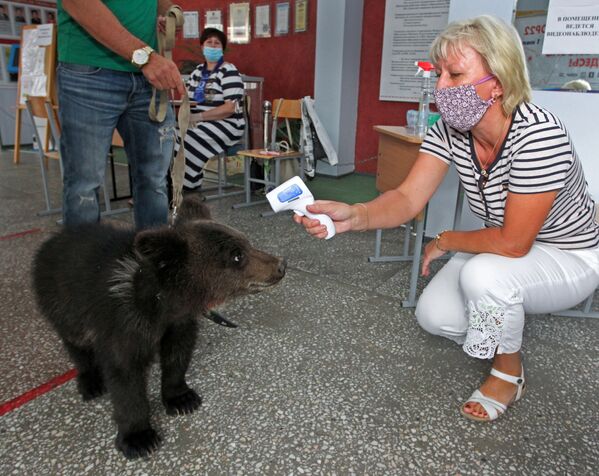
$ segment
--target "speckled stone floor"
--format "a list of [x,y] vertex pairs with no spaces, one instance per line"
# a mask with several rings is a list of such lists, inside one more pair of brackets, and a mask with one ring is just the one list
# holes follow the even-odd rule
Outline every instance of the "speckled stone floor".
[[[149,458],[127,462],[114,448],[115,426],[111,419],[111,406],[106,396],[87,404],[81,401],[73,380],[0,417],[0,475],[99,475],[344,474],[595,475],[599,464],[599,320],[530,315],[527,320],[523,349],[528,380],[528,395],[495,424],[478,424],[461,418],[458,408],[489,371],[489,363],[470,359],[452,342],[426,334],[415,322],[413,310],[400,307],[407,294],[409,267],[407,263],[370,264],[366,258],[374,252],[374,232],[346,234],[325,242],[308,238],[287,215],[260,218],[266,206],[232,210],[236,197],[209,202],[216,218],[245,232],[253,243],[272,253],[288,257],[288,273],[282,284],[271,292],[238,300],[221,310],[240,326],[231,330],[203,320],[201,340],[188,373],[188,382],[205,398],[201,409],[190,416],[168,417],[160,403],[158,369],[153,370],[149,388],[154,424],[164,439],[161,449]],[[9,150],[0,155],[0,405],[72,368],[56,337],[40,318],[30,291],[30,261],[39,244],[57,229],[56,216],[40,217],[35,213],[43,208],[39,168],[33,155],[25,153],[21,165],[13,166]],[[387,251],[401,250],[401,234],[391,231],[383,234]],[[58,169],[54,162],[49,169],[54,199],[59,200]],[[130,221],[130,213],[115,218]]]

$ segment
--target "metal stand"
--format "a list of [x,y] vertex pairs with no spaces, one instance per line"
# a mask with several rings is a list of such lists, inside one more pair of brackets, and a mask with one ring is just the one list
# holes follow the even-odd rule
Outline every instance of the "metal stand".
[[[376,229],[375,255],[368,258],[369,262],[391,262],[412,261],[410,276],[410,283],[407,300],[402,301],[402,307],[415,307],[417,301],[416,296],[420,265],[420,260],[422,253],[422,246],[424,239],[426,219],[428,204],[423,211],[421,220],[415,219],[405,225],[405,235],[402,255],[386,256],[381,256],[381,249],[382,229]],[[460,185],[457,193],[453,224],[454,230],[461,221],[462,208],[463,204],[463,191]],[[416,225],[414,248],[412,255],[409,254],[410,237],[412,228],[414,221]]]
[[[265,189],[269,187],[276,188],[281,182],[281,174],[280,165],[282,160],[300,160],[300,176],[304,180],[304,155],[301,153],[284,154],[274,157],[264,158],[264,160],[271,160],[274,164],[273,170],[270,171],[268,178],[261,179],[251,177],[250,171],[251,161],[259,156],[244,155],[244,183],[245,201],[232,206],[233,209],[243,208],[260,204],[267,203],[267,199],[257,200],[252,200],[251,184],[256,183],[264,185]],[[272,212],[263,212],[261,216],[269,216],[273,214]],[[270,177],[274,171],[274,180]]]
[[552,315],[561,316],[571,317],[594,318],[599,318],[599,312],[591,311],[591,308],[595,292],[594,290],[593,292],[584,302],[583,309],[581,310],[572,309],[551,313]]
[[219,154],[217,158],[217,186],[205,189],[202,191],[211,191],[216,190],[217,194],[208,195],[204,197],[206,201],[210,200],[243,194],[245,190],[240,190],[229,192],[225,192],[225,190],[234,187],[242,187],[244,186],[232,183],[227,181],[227,174],[226,161],[228,154],[233,155],[237,151],[231,152],[227,151],[227,153]]

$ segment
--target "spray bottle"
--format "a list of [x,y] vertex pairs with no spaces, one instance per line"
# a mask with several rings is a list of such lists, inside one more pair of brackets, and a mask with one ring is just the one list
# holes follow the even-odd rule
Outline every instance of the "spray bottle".
[[418,61],[414,64],[418,67],[417,75],[422,71],[423,81],[420,96],[418,114],[416,124],[416,134],[420,137],[424,137],[428,129],[428,121],[430,109],[430,103],[432,94],[431,81],[431,71],[435,68],[432,63],[424,61]]

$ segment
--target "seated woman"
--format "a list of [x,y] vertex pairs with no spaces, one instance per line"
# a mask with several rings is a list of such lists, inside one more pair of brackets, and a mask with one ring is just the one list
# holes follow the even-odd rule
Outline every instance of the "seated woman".
[[[456,341],[470,357],[493,360],[490,375],[463,405],[461,411],[465,417],[479,421],[493,421],[523,396],[525,381],[520,352],[526,313],[539,314],[566,309],[584,300],[599,284],[599,230],[595,220],[595,206],[589,194],[582,167],[569,135],[562,122],[550,112],[530,102],[531,92],[521,41],[513,28],[489,15],[450,24],[431,45],[431,58],[437,70],[438,79],[434,96],[442,118],[427,133],[416,162],[404,182],[396,189],[385,193],[365,204],[349,205],[337,202],[318,201],[307,210],[330,215],[338,232],[396,227],[415,217],[425,206],[453,163],[472,211],[486,223],[483,229],[468,231],[444,231],[425,246],[422,273],[428,275],[430,262],[448,252],[456,253],[428,284],[417,303],[416,318],[425,331]],[[319,221],[295,215],[294,220],[301,224],[315,237],[324,238],[327,230]]]
[[[223,53],[227,42],[226,35],[220,30],[213,28],[206,28],[201,35],[200,40],[205,61],[193,71],[187,83],[188,97],[198,105],[191,108],[191,125],[185,137],[185,159],[186,165],[184,183],[184,191],[199,190],[202,184],[204,168],[209,159],[223,152],[229,147],[237,143],[242,137],[245,126],[245,122],[242,112],[242,105],[244,89],[241,77],[234,64],[224,62]],[[175,147],[175,153],[180,146],[179,142]]]

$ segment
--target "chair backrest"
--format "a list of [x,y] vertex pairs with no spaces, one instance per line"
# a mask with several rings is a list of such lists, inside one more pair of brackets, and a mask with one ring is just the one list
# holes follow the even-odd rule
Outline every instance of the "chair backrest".
[[273,116],[280,119],[296,119],[301,120],[301,100],[281,99],[275,99],[272,106]]
[[[292,133],[289,121],[292,120],[301,120],[302,117],[301,112],[301,99],[281,99],[283,98],[273,100],[272,113],[273,121],[272,119],[271,141],[271,148],[274,149],[277,141],[278,120],[285,120],[288,135],[291,136]],[[291,143],[289,144],[291,148],[297,149],[302,144],[296,144],[293,139],[293,137],[289,137]]]
[[30,106],[31,114],[35,117],[43,119],[48,119],[48,115],[45,107],[46,97],[34,96],[26,96],[26,99]]

